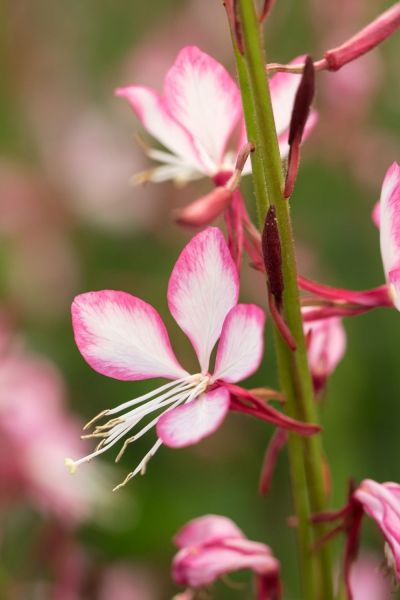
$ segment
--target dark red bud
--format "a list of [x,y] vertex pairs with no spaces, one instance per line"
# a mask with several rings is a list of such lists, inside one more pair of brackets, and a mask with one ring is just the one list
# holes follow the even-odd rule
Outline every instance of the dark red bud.
[[275,300],[278,311],[282,304],[282,299],[284,287],[282,268],[282,263],[281,246],[275,206],[271,205],[268,210],[262,235],[262,250],[266,272],[267,273],[269,290]]
[[313,100],[315,89],[315,71],[313,61],[311,57],[307,55],[300,83],[296,93],[290,124],[288,141],[290,148],[288,162],[288,170],[285,184],[284,197],[287,198],[291,197],[298,171],[300,158],[300,146],[305,128],[310,112],[311,104]]

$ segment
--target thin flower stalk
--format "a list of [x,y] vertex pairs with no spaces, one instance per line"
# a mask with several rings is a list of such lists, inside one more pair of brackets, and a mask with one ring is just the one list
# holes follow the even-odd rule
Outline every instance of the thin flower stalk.
[[[287,408],[290,414],[298,418],[300,414],[305,421],[315,422],[316,412],[313,401],[312,384],[308,365],[301,314],[291,226],[287,202],[283,197],[283,175],[274,120],[268,86],[265,79],[265,59],[261,44],[261,38],[254,3],[243,0],[238,2],[244,44],[244,56],[236,52],[237,63],[248,138],[255,146],[255,151],[251,156],[260,225],[263,225],[268,206],[273,203],[276,209],[282,253],[282,271],[284,284],[282,313],[298,347],[294,353],[280,337],[276,337],[279,368],[282,387],[287,400]],[[322,510],[325,504],[325,497],[322,467],[323,461],[320,437],[315,435],[312,443],[299,444],[294,435],[289,438],[289,453],[291,461],[295,505],[299,524],[299,540],[302,563],[304,597],[313,599],[318,597],[314,568],[314,561],[310,554],[310,542],[314,536],[309,520],[309,510]],[[321,588],[320,596],[327,600],[333,598],[331,565],[328,551],[323,549],[317,558]],[[308,480],[304,481],[304,469]]]

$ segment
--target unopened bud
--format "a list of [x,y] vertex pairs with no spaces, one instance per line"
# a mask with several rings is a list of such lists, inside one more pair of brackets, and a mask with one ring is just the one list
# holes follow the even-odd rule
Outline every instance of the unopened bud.
[[330,50],[325,53],[325,59],[328,70],[336,71],[349,62],[361,56],[385,40],[400,27],[400,3],[398,2],[382,14],[376,19],[354,36],[340,46]]
[[307,56],[301,80],[296,93],[290,124],[288,141],[290,148],[288,160],[288,168],[284,192],[284,197],[287,198],[291,197],[298,171],[300,158],[300,147],[304,131],[310,112],[311,104],[314,96],[315,88],[315,72],[313,62],[311,57]]
[[275,300],[278,310],[281,308],[283,292],[284,287],[282,271],[282,263],[281,246],[275,206],[271,205],[268,210],[262,235],[262,249],[265,267],[268,279],[268,284],[269,290]]
[[209,224],[221,214],[230,204],[232,197],[232,191],[228,188],[224,186],[218,186],[206,195],[193,202],[184,209],[177,211],[176,216],[176,221],[182,225],[196,227],[202,227]]

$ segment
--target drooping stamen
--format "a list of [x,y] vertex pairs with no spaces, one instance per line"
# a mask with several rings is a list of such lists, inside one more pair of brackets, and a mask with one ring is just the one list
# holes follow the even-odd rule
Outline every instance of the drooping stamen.
[[[150,392],[114,408],[104,411],[90,422],[94,422],[101,416],[117,414],[128,408],[128,412],[112,419],[107,423],[97,426],[91,436],[102,438],[95,451],[84,457],[75,461],[69,458],[64,461],[71,473],[75,472],[78,466],[105,452],[111,448],[145,417],[150,414],[161,409],[165,409],[161,414],[172,410],[181,404],[190,402],[204,391],[208,384],[209,377],[201,374],[195,374],[168,383]],[[116,459],[119,460],[130,443],[141,437],[156,424],[161,415],[159,414],[134,435],[126,440]],[[161,444],[153,447],[133,472],[129,474],[124,483],[133,477],[146,466],[145,465]]]
[[112,491],[116,491],[124,486],[140,472],[144,474],[148,462],[155,454],[159,448],[162,444],[161,440],[157,440],[157,441],[152,447],[139,464],[134,471],[128,474],[125,479],[121,483],[114,487]]

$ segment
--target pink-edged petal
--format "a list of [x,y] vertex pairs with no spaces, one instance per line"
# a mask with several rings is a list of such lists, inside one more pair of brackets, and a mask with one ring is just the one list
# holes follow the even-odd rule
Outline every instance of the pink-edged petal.
[[214,346],[221,333],[225,318],[231,308],[236,305],[239,291],[238,273],[220,229],[210,227],[195,236],[186,246],[179,257],[172,272],[169,282],[168,291],[168,302],[170,310],[176,321],[192,342],[197,354],[203,373],[208,371],[210,356]]
[[149,304],[136,297],[121,291],[104,290],[82,294],[76,297],[72,305],[72,319],[76,343],[83,357],[93,369],[104,375],[122,380],[137,380],[158,377],[173,379],[184,377],[188,374],[179,364],[173,352],[165,326],[156,310]]
[[223,66],[214,59],[193,45],[181,49],[174,64],[167,74],[164,87],[164,95],[168,111],[192,136],[201,157],[212,173],[217,171],[222,161],[227,141],[238,121],[241,111],[241,103],[240,94],[237,86]]
[[145,129],[157,140],[176,155],[182,159],[185,164],[190,168],[194,168],[203,173],[205,167],[199,158],[191,136],[169,113],[162,98],[152,90],[143,86],[129,86],[124,88],[118,88],[115,92],[117,96],[123,97],[127,99]]
[[176,448],[188,446],[197,443],[204,438],[212,434],[222,423],[229,409],[230,395],[228,391],[223,387],[219,387],[182,406],[176,408],[163,414],[159,419],[157,423],[157,435],[166,446]]
[[[387,171],[384,180],[381,193],[380,204],[380,242],[381,252],[386,279],[389,280],[389,275],[400,268],[400,165],[394,162]],[[400,302],[400,298],[395,305],[399,308]]]
[[218,515],[205,515],[190,521],[175,535],[174,542],[178,547],[182,548],[186,546],[197,546],[206,543],[214,543],[222,540],[226,538],[245,538],[242,532],[232,520],[226,517]]
[[259,574],[277,573],[279,566],[278,561],[273,557],[269,548],[263,544],[255,543],[248,540],[234,540],[224,543],[197,548],[180,550],[173,561],[173,578],[178,584],[190,586],[194,588],[211,584],[221,575],[248,568]]
[[[285,73],[277,73],[271,77],[269,82],[273,109],[276,127],[278,135],[282,134],[289,128],[295,96],[300,82],[300,76],[295,74]],[[303,54],[293,60],[288,64],[295,64],[304,63],[305,57]]]
[[218,346],[213,380],[219,379],[231,383],[237,382],[247,377],[256,371],[260,364],[262,358],[264,345],[264,334],[265,312],[257,306],[248,304],[240,304],[231,309],[225,320]]

